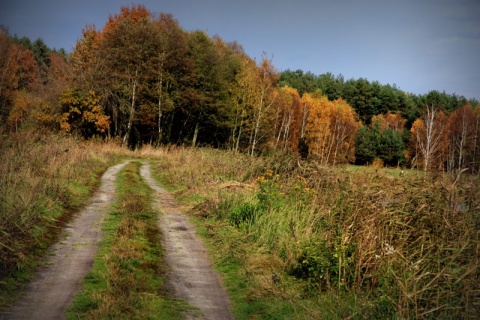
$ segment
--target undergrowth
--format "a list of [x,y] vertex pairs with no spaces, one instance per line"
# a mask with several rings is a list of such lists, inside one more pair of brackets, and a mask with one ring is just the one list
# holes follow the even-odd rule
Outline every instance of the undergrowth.
[[185,303],[167,297],[163,289],[164,275],[163,255],[160,243],[160,234],[157,227],[157,213],[151,207],[152,191],[144,182],[139,175],[139,162],[132,162],[125,167],[118,176],[117,189],[118,198],[114,207],[105,222],[104,229],[104,239],[101,243],[99,251],[96,255],[92,269],[86,277],[82,291],[76,296],[68,315],[68,319],[182,319],[181,310],[185,308]]
[[1,156],[0,167],[0,308],[4,307],[12,302],[13,294],[19,284],[30,278],[39,256],[51,245],[62,226],[70,219],[71,213],[79,208],[98,186],[102,172],[116,160],[116,154],[101,151],[105,147],[95,143],[87,143],[73,138],[69,138],[44,132],[26,131],[8,134],[0,133],[0,152]]
[[289,319],[390,318],[450,318],[477,319],[480,314],[479,262],[480,188],[479,177],[463,173],[456,176],[364,167],[324,167],[309,163],[302,163],[289,156],[255,158],[217,150],[173,148],[159,151],[160,164],[156,168],[157,176],[192,208],[191,213],[196,216],[202,234],[212,248],[213,257],[225,278],[225,283],[233,300],[233,308],[237,318]]

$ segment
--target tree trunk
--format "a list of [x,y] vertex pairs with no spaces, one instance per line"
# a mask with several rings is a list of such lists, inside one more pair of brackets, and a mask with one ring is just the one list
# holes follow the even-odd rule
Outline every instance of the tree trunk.
[[195,147],[196,146],[197,136],[198,138],[199,127],[199,123],[197,120],[196,124],[193,137],[192,142],[192,147]]
[[136,80],[133,81],[132,96],[131,105],[130,109],[130,113],[128,122],[127,126],[127,130],[125,134],[122,143],[122,147],[127,142],[130,134],[133,123],[133,121],[135,113],[135,106],[136,92],[136,88],[137,84]]
[[262,113],[262,108],[263,102],[262,102],[259,109],[258,115],[256,121],[252,142],[251,151],[250,155],[253,157],[256,146],[258,137],[258,133],[260,128],[260,124]]
[[159,84],[159,88],[158,107],[158,132],[157,141],[156,143],[157,147],[160,146],[162,138],[163,133],[162,131],[161,122],[163,113],[162,106],[162,96],[163,76],[163,72],[161,72],[160,77]]

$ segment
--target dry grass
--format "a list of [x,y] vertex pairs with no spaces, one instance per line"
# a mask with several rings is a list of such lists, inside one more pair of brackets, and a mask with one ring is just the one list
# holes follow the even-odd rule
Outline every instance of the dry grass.
[[[163,150],[157,172],[167,184],[174,186],[178,196],[182,196],[195,206],[194,211],[205,220],[206,235],[221,254],[220,261],[231,259],[241,264],[243,277],[248,283],[248,298],[255,300],[275,296],[281,299],[299,299],[297,292],[300,284],[302,297],[318,298],[324,303],[323,292],[343,297],[347,294],[356,298],[328,299],[329,303],[340,305],[340,300],[349,302],[351,306],[342,305],[351,312],[374,317],[426,318],[477,318],[480,313],[479,261],[480,191],[479,177],[465,174],[458,176],[432,175],[388,169],[344,167],[340,168],[320,167],[312,163],[299,165],[288,156],[277,158],[253,158],[215,150],[177,148],[169,151]],[[328,313],[339,309],[333,306],[323,313],[309,305],[305,310],[309,316],[333,317],[342,316]],[[249,187],[229,189],[221,186],[236,184]],[[306,305],[298,300],[293,304]]]
[[[195,149],[176,147],[158,149],[145,147],[132,153],[119,149],[114,142],[101,145],[41,134],[21,133],[13,136],[3,136],[0,142],[2,161],[0,165],[0,248],[2,273],[25,267],[34,248],[49,244],[48,230],[62,222],[67,211],[76,207],[98,179],[91,172],[92,167],[98,173],[108,166],[110,159],[121,156],[147,158],[155,163],[155,173],[197,217],[218,265],[222,267],[235,302],[239,319],[260,315],[272,318],[432,318],[453,318],[474,319],[480,317],[480,232],[480,177],[462,173],[457,176],[431,175],[410,171],[404,173],[389,169],[349,167],[323,167],[310,163],[299,163],[294,157],[284,156],[258,158],[211,149]],[[133,246],[120,234],[117,240],[126,242],[121,247],[131,253],[138,249],[138,243]],[[126,224],[121,229],[128,233],[132,226]],[[123,252],[113,252],[111,257],[127,254]],[[119,270],[111,268],[112,275]],[[112,287],[122,284],[111,282]]]
[[[71,213],[88,197],[99,182],[99,176],[114,160],[115,156],[99,151],[98,144],[82,142],[72,138],[67,138],[43,132],[23,131],[16,133],[0,135],[0,152],[1,156],[0,169],[0,291],[6,292],[16,285],[14,273],[31,269],[35,261],[34,257],[51,244],[58,230],[69,218]],[[4,303],[3,296],[0,305]]]

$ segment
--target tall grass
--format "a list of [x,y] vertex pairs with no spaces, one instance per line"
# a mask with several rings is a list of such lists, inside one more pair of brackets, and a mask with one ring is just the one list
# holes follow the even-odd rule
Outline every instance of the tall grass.
[[58,230],[69,218],[70,214],[88,197],[99,182],[99,176],[114,160],[114,155],[101,151],[97,144],[81,142],[73,138],[68,138],[43,132],[21,131],[13,134],[0,134],[0,278],[1,306],[7,302],[10,290],[14,288],[23,271],[32,269],[36,256],[52,243]]
[[[286,318],[342,318],[346,317],[403,318],[452,318],[475,319],[480,315],[479,259],[480,183],[477,177],[462,173],[457,176],[433,175],[368,168],[338,167],[320,167],[314,164],[302,164],[287,156],[271,158],[254,158],[208,149],[174,149],[163,153],[157,172],[164,182],[173,186],[178,195],[189,201],[205,227],[203,232],[215,247],[219,264],[235,261],[242,266],[234,272],[248,284],[242,299],[256,302],[276,299],[297,306]],[[276,304],[267,304],[257,310],[246,311],[238,318],[247,318],[253,314],[267,314]],[[236,305],[241,309],[241,298]]]

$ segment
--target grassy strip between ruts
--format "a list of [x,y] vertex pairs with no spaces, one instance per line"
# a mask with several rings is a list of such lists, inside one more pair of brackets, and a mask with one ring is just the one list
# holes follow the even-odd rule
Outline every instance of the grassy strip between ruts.
[[112,210],[104,222],[104,238],[96,255],[92,269],[85,278],[82,291],[76,296],[73,303],[68,312],[68,319],[179,319],[183,317],[182,313],[187,307],[185,303],[171,298],[164,290],[164,265],[162,261],[163,254],[160,242],[160,234],[156,224],[157,214],[151,207],[152,191],[144,182],[139,175],[140,162],[131,162],[119,174],[117,182],[117,200]]

